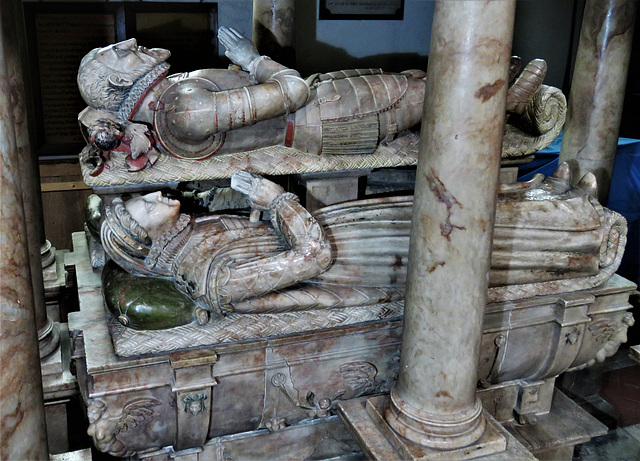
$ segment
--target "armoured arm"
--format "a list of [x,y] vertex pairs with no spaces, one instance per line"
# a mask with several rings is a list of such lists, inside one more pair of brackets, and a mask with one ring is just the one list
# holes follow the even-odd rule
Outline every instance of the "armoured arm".
[[222,27],[219,31],[219,40],[227,48],[226,55],[234,62],[250,73],[251,77],[260,84],[237,89],[216,92],[213,97],[216,107],[217,120],[216,133],[235,129],[296,111],[306,104],[310,95],[309,85],[302,79],[297,71],[288,68],[276,62],[265,56],[260,56],[252,42],[234,29]]
[[322,273],[331,263],[331,247],[321,227],[305,208],[299,204],[295,195],[286,192],[279,186],[258,176],[241,171],[232,177],[232,187],[248,195],[255,209],[270,209],[273,225],[278,228],[289,245],[290,249],[273,256],[240,263],[231,262],[220,268],[215,279],[208,282],[210,289],[215,288],[218,304],[225,309],[232,309],[233,302],[256,297],[294,284]]

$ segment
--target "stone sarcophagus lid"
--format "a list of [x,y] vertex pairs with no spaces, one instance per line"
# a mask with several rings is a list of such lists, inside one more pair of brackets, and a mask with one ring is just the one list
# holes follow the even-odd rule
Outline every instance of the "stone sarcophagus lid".
[[[331,319],[322,317],[323,311],[294,313],[233,316],[219,332],[196,324],[158,331],[135,331],[122,326],[104,306],[100,277],[90,266],[85,234],[74,234],[74,251],[66,261],[77,269],[81,311],[70,315],[70,329],[73,333],[78,374],[89,417],[89,431],[97,448],[118,457],[153,452],[160,449],[187,453],[187,449],[199,447],[215,438],[257,430],[277,431],[291,425],[331,417],[339,401],[388,392],[399,367],[403,307],[401,301],[368,307],[369,318],[344,313]],[[478,373],[478,393],[486,409],[499,421],[517,420],[522,423],[535,423],[536,416],[549,411],[555,376],[567,370],[583,366],[612,354],[625,339],[626,329],[632,322],[628,298],[636,286],[616,275],[602,286],[578,292],[487,304]],[[268,322],[292,326],[304,316],[305,327],[279,336],[260,335]],[[177,349],[183,336],[189,335],[196,347]],[[219,460],[230,448],[219,445]],[[308,331],[310,325],[325,325],[321,330]]]

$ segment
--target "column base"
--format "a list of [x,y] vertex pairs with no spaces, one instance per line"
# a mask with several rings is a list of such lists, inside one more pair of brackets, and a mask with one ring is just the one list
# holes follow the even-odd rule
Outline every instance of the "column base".
[[47,323],[38,333],[39,356],[42,360],[54,352],[58,348],[60,340],[59,323],[52,321],[50,317],[47,317]]
[[514,421],[509,421],[504,424],[505,429],[512,434],[529,450],[539,459],[571,459],[571,457],[562,458],[562,453],[571,454],[575,446],[607,433],[608,428],[575,402],[570,399],[557,389],[554,390],[550,413],[538,416],[536,424],[530,425],[518,424]]
[[535,458],[525,447],[509,434],[487,413],[483,412],[486,428],[479,440],[469,446],[450,450],[440,450],[416,444],[395,432],[385,419],[384,413],[389,403],[388,395],[378,397],[354,399],[338,403],[338,411],[341,417],[356,439],[361,449],[370,459],[390,461],[409,460],[461,460],[485,458],[494,460],[534,460]]
[[58,454],[53,454],[49,457],[51,461],[89,461],[93,460],[90,447],[76,451]]
[[47,239],[42,246],[40,250],[42,267],[43,271],[43,277],[44,281],[55,279],[55,272],[56,250]]
[[467,414],[459,415],[453,415],[446,419],[446,415],[439,415],[437,420],[427,413],[414,408],[392,390],[388,407],[384,414],[388,424],[395,432],[419,445],[440,450],[451,450],[469,446],[482,437],[486,427],[486,422],[482,412],[482,403],[476,398],[474,407]]

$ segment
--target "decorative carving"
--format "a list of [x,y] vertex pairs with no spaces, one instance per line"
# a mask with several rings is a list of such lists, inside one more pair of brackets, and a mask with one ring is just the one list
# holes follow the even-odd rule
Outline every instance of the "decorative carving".
[[291,334],[316,329],[323,329],[351,325],[362,322],[396,319],[402,316],[404,306],[400,301],[366,306],[271,314],[229,314],[223,318],[204,325],[192,323],[165,330],[143,331],[135,330],[122,326],[113,316],[107,316],[108,327],[112,337],[116,355],[123,357],[130,357],[145,354],[168,352],[183,349],[245,340],[282,334]]
[[315,402],[316,397],[314,392],[308,391],[305,398],[306,404],[298,401],[291,397],[285,386],[286,380],[286,376],[282,373],[277,373],[272,376],[271,381],[272,385],[280,389],[280,390],[289,402],[293,404],[293,405],[306,411],[309,417],[314,418],[323,418],[329,416],[331,413],[333,402],[338,399],[343,391],[340,392],[332,398],[324,397]]
[[[314,403],[315,395],[313,392],[307,392],[306,399],[307,405],[299,402],[291,397],[285,386],[286,381],[287,379],[285,374],[278,372],[273,375],[271,379],[271,384],[275,387],[279,388],[282,393],[289,402],[295,406],[304,410],[306,410],[310,417],[317,417],[316,404]],[[277,425],[272,427],[280,427]],[[330,400],[329,402],[329,408],[330,406]]]
[[87,432],[92,438],[95,446],[101,451],[117,457],[131,456],[137,452],[128,449],[122,441],[118,438],[118,434],[126,432],[152,419],[154,414],[154,407],[161,405],[161,402],[153,398],[140,398],[127,403],[123,408],[121,414],[114,416],[104,416],[107,412],[107,404],[101,400],[95,399],[90,400],[87,408],[88,418],[90,423]]
[[503,334],[497,334],[494,340],[495,350],[494,357],[490,368],[489,373],[486,379],[487,384],[496,382],[498,375],[500,367],[500,363],[502,362],[506,350],[505,345],[507,341],[507,336]]
[[315,393],[311,391],[307,392],[304,403],[299,402],[290,395],[285,385],[287,379],[285,374],[279,372],[273,375],[271,379],[271,384],[275,387],[279,388],[288,401],[297,407],[307,411],[309,417],[323,418],[332,414],[332,409],[336,400],[346,400],[365,395],[377,393],[388,392],[390,388],[390,384],[385,380],[377,380],[378,369],[371,363],[363,361],[356,361],[342,364],[339,369],[347,387],[339,390],[330,398],[326,397],[321,398],[316,401],[316,397]]
[[504,390],[495,393],[495,395],[491,401],[491,405],[488,409],[490,413],[493,417],[496,417],[504,399],[506,394]]
[[569,332],[565,333],[565,344],[570,345],[574,345],[577,343],[580,336],[580,332],[577,327],[573,327]]
[[588,329],[591,333],[595,341],[599,343],[603,344],[609,341],[617,331],[616,327],[620,323],[607,319],[593,322],[588,325]]
[[286,420],[286,418],[274,418],[264,423],[266,428],[271,432],[273,432],[281,430],[287,427]]
[[602,363],[608,357],[610,357],[616,353],[621,344],[627,342],[627,329],[635,324],[634,318],[632,312],[626,312],[618,322],[607,320],[597,321],[587,327],[593,335],[595,341],[603,346],[596,354],[594,358],[582,365],[572,368],[567,371],[575,371],[590,367],[596,363]]
[[182,399],[184,404],[184,411],[190,413],[195,416],[201,413],[205,412],[206,408],[205,402],[208,398],[206,394],[202,393],[203,394],[194,394],[186,396]]
[[338,393],[336,397],[342,400],[346,400],[365,395],[384,392],[390,389],[389,383],[385,380],[380,380],[376,379],[378,371],[374,364],[362,361],[356,361],[342,364],[339,368],[348,387]]

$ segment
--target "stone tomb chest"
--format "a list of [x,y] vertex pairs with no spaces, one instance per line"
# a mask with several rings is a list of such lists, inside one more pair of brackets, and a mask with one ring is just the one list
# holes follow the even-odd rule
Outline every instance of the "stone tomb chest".
[[[231,316],[205,326],[194,324],[167,330],[141,332],[124,328],[104,307],[99,272],[91,268],[85,234],[75,233],[74,252],[68,255],[65,263],[76,267],[81,312],[71,314],[69,320],[82,395],[87,405],[91,435],[97,448],[116,456],[128,456],[170,447],[171,452],[200,447],[212,438],[259,430],[277,431],[291,425],[305,426],[309,421],[327,418],[333,428],[338,423],[332,415],[338,402],[362,396],[388,392],[398,370],[402,323],[402,302],[367,307],[369,317],[356,313],[298,313]],[[549,412],[554,379],[559,373],[611,355],[623,340],[630,318],[628,299],[636,285],[616,276],[599,288],[572,293],[537,297],[519,301],[489,304],[486,309],[478,375],[480,397],[488,411],[500,422],[517,420],[522,423],[535,423],[536,416]],[[278,327],[287,334],[275,335],[268,325]],[[354,448],[343,440],[345,451]],[[220,460],[226,447],[220,444]]]

